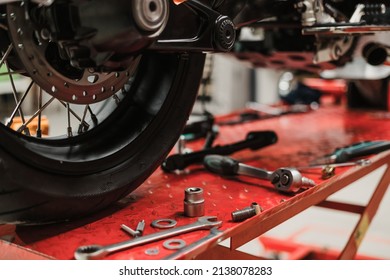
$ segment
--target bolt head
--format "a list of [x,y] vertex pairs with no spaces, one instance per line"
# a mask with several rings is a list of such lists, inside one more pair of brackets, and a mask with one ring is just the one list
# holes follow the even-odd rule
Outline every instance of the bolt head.
[[286,174],[283,174],[281,178],[281,184],[284,185],[288,185],[290,181],[290,176]]

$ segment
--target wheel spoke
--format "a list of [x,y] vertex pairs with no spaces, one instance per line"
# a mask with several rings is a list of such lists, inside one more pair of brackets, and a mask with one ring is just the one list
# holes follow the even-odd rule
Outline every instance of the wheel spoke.
[[[34,81],[32,81],[29,85],[27,89],[23,95],[22,96],[22,97],[18,102],[13,112],[10,117],[8,122],[7,125],[9,128],[12,125],[14,118],[18,111],[21,110],[21,106],[23,103],[26,97],[30,91],[33,85],[34,85]],[[23,121],[24,123],[24,120]]]
[[39,112],[38,117],[38,124],[36,134],[37,138],[42,138],[42,131],[41,127],[42,117],[42,105],[43,99],[42,92],[42,88],[39,89],[38,104],[38,108]]
[[[20,104],[17,96],[17,92],[14,80],[12,75],[10,74],[9,73],[9,77],[11,85],[14,98],[16,105]],[[20,116],[23,123],[25,123],[25,120],[22,108],[19,105],[19,109],[16,111],[18,111]],[[24,129],[24,133],[29,136],[30,136],[30,132],[28,128],[26,126]],[[5,59],[4,63],[6,66],[8,72],[11,73],[11,71],[9,67],[8,63]]]
[[53,97],[48,101],[40,108],[36,111],[28,121],[23,123],[23,124],[17,131],[17,132],[21,132],[26,129],[29,124],[41,113],[56,99]]
[[66,103],[67,115],[68,124],[67,133],[69,138],[73,136],[73,134],[71,124],[71,113],[70,104],[68,103]]
[[28,72],[21,70],[16,70],[18,71],[6,72],[0,73],[0,76],[7,76],[11,74],[12,75],[25,74]]
[[115,94],[114,93],[113,98],[118,106],[119,106],[119,105],[121,101],[119,97]]
[[8,27],[6,25],[2,24],[0,24],[0,28],[5,30],[8,31]]
[[78,128],[78,133],[81,134],[87,131],[88,131],[89,127],[89,126],[85,121],[86,116],[88,112],[88,109],[89,105],[86,105],[84,111],[82,119],[80,122],[79,129]]
[[[11,52],[13,48],[13,46],[11,43],[8,48],[4,54],[1,60],[0,61],[0,67],[1,67],[8,57]],[[9,73],[9,70],[8,71]]]
[[96,116],[93,112],[90,106],[86,106],[88,107],[88,110],[90,114],[92,120],[94,124],[94,126],[97,126],[98,124],[98,120]]
[[69,103],[67,103],[58,99],[59,102],[68,110],[69,110],[69,118],[71,114],[72,115],[80,122],[81,122],[85,123],[83,124],[89,126],[85,121],[82,121],[82,118],[70,108]]

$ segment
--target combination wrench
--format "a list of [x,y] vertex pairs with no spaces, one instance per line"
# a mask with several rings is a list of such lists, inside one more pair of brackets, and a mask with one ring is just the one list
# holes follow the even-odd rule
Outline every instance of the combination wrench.
[[101,259],[110,254],[119,251],[132,248],[136,246],[142,245],[167,238],[199,230],[210,229],[215,227],[219,227],[222,225],[222,221],[218,221],[217,217],[210,216],[208,217],[203,217],[199,218],[196,222],[186,225],[147,235],[133,239],[110,245],[105,246],[97,245],[88,245],[79,247],[75,252],[74,257],[78,260],[84,260]]
[[[223,234],[223,231],[218,230],[218,228],[214,227],[210,230],[210,234],[201,239],[187,246],[164,258],[164,260],[166,260],[185,259],[186,254],[194,250],[202,245],[207,243],[211,240]],[[222,240],[218,239],[214,243],[218,243]]]

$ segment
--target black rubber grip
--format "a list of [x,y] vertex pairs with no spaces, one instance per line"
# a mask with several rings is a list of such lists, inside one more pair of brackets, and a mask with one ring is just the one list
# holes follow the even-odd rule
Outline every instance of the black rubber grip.
[[169,157],[163,162],[161,166],[163,170],[167,172],[171,172],[177,170],[182,170],[189,166],[193,164],[199,164],[203,163],[205,156],[214,154],[219,155],[230,155],[236,152],[246,149],[256,150],[276,143],[278,139],[276,133],[272,131],[256,131],[248,133],[248,134],[245,140],[228,145],[220,146],[216,146],[212,148],[207,149],[196,152],[185,154],[176,154]]

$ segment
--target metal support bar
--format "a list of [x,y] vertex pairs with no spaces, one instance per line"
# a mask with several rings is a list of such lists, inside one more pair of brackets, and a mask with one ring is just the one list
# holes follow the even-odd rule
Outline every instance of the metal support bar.
[[377,187],[360,218],[346,245],[340,255],[338,259],[352,259],[356,254],[372,221],[387,190],[390,184],[390,167],[388,166]]
[[365,206],[356,205],[345,203],[330,201],[323,201],[316,205],[316,206],[320,207],[325,208],[342,211],[359,214],[361,214],[364,212],[365,208]]
[[194,259],[201,260],[211,260],[215,259],[224,260],[239,260],[237,259],[244,260],[266,260],[266,258],[264,258],[256,256],[242,252],[234,250],[235,251],[231,251],[229,248],[218,245],[207,251],[195,257],[197,258]]

